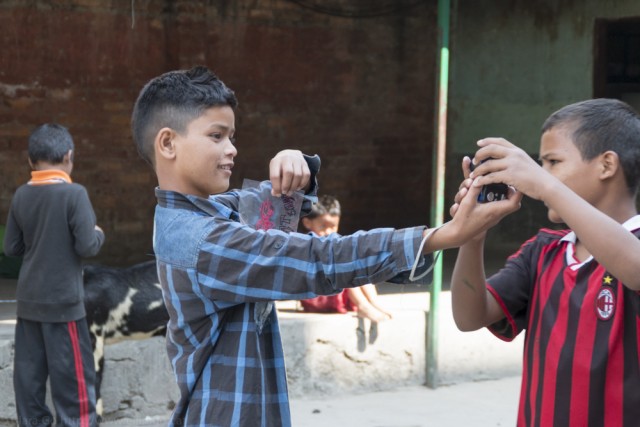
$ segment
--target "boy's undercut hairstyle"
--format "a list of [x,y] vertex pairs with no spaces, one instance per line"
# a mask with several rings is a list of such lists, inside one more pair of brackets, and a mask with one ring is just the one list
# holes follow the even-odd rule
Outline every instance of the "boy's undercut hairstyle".
[[188,70],[181,70],[168,72],[153,79],[146,84],[141,91],[136,101],[132,115],[132,133],[138,151],[141,157],[154,167],[154,140],[159,130],[165,127],[170,128],[178,133],[183,134],[191,122],[199,117],[209,108],[219,106],[228,106],[235,110],[238,104],[235,94],[212,72],[204,66],[198,66]]
[[64,158],[74,147],[73,139],[67,128],[58,124],[42,124],[33,130],[28,140],[28,155],[31,162],[35,163],[42,161],[54,164],[59,164],[63,162]]
[[341,216],[341,209],[339,201],[333,196],[329,195],[323,195],[318,198],[318,202],[314,204],[310,213],[306,217],[310,219],[313,219],[323,215],[327,214],[335,216]]
[[616,99],[599,98],[580,102],[568,105],[553,113],[544,123],[542,127],[542,134],[553,128],[564,128],[580,152],[583,160],[590,160],[607,151],[613,151],[617,153],[623,170],[627,185],[632,195],[636,195],[640,184],[640,117],[636,111],[626,103]]

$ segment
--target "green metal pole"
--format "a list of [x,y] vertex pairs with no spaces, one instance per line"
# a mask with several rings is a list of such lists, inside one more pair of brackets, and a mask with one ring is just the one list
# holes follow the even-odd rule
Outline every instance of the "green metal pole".
[[[444,215],[446,152],[447,120],[448,83],[449,63],[449,42],[450,0],[438,0],[439,72],[437,90],[437,142],[434,146],[432,181],[431,227],[438,226],[443,223]],[[432,289],[430,295],[430,306],[427,323],[426,340],[426,385],[431,388],[436,388],[438,384],[438,312],[439,298],[442,286],[442,256],[440,256],[434,268]]]

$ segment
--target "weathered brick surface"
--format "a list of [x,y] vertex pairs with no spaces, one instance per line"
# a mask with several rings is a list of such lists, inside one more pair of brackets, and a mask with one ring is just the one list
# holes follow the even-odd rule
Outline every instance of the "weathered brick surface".
[[241,186],[241,178],[265,179],[269,159],[280,149],[294,147],[322,156],[321,192],[333,193],[344,203],[343,233],[380,226],[407,226],[428,221],[434,113],[436,38],[435,6],[431,4],[385,16],[362,19],[341,18],[311,11],[286,0],[193,2],[188,0],[154,1],[131,0],[36,0],[28,2],[8,0],[0,5],[0,162],[3,184],[0,188],[0,218],[4,221],[14,189],[28,178],[25,142],[31,129],[42,122],[55,121],[68,126],[75,138],[77,155],[73,178],[88,188],[101,226],[107,231],[107,241],[99,260],[117,265],[142,260],[150,253],[155,179],[149,167],[138,157],[131,139],[129,116],[138,91],[148,79],[168,70],[204,64],[214,70],[238,95],[240,106],[237,117],[238,155],[232,185]]

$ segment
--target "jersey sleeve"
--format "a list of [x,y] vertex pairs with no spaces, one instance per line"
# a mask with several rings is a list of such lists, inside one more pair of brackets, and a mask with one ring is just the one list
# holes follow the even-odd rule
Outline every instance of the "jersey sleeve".
[[487,289],[496,300],[505,314],[505,318],[489,326],[488,329],[496,336],[506,341],[511,341],[526,327],[528,315],[528,308],[535,280],[537,258],[539,253],[539,236],[536,236],[523,244],[517,252],[509,257],[504,267],[487,280]]

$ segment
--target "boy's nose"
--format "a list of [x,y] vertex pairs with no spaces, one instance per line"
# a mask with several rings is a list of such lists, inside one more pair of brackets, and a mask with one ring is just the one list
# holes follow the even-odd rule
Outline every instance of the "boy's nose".
[[227,154],[233,156],[234,158],[237,154],[237,149],[229,139],[226,150]]

